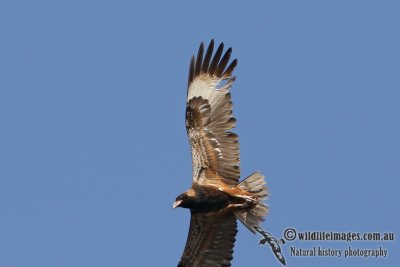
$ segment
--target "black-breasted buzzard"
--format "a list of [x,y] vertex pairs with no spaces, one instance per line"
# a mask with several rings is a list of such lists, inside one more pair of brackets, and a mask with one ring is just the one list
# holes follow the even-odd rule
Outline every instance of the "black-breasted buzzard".
[[187,95],[186,116],[186,127],[191,147],[193,168],[193,176],[192,187],[187,191],[176,198],[173,207],[181,207],[190,209],[191,213],[190,227],[186,245],[178,266],[205,266],[209,267],[230,266],[233,255],[233,250],[237,228],[237,218],[252,232],[256,232],[267,213],[267,207],[263,202],[267,195],[264,177],[260,172],[254,172],[240,183],[239,150],[238,136],[230,131],[237,123],[232,114],[232,107],[231,96],[229,91],[235,79],[232,73],[237,63],[236,58],[229,64],[232,49],[230,48],[223,54],[224,45],[221,43],[213,56],[214,43],[213,39],[204,55],[204,44],[201,43],[196,59],[193,55],[190,63]]

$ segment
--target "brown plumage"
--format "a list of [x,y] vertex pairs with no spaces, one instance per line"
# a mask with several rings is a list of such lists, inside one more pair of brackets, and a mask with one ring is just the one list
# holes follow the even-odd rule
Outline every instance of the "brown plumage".
[[263,202],[267,195],[264,177],[261,173],[255,172],[240,183],[239,151],[238,136],[230,131],[236,125],[236,120],[232,114],[232,103],[229,91],[235,79],[232,73],[237,63],[236,58],[229,64],[232,49],[230,48],[223,54],[224,46],[221,42],[213,57],[214,43],[213,39],[204,55],[204,44],[201,44],[196,58],[192,57],[189,70],[186,115],[186,127],[192,153],[193,175],[192,188],[177,197],[173,207],[181,207],[191,209],[191,219],[188,237],[184,251],[178,266],[230,266],[233,255],[233,250],[237,228],[236,218],[240,220],[251,232],[255,233],[267,213],[267,207]]

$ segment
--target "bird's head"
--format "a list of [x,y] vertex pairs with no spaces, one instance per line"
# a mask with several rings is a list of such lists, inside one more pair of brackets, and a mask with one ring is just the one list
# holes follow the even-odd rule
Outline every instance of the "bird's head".
[[173,204],[173,208],[181,207],[184,208],[190,208],[190,205],[193,200],[195,197],[195,192],[193,189],[189,189],[189,190],[183,193],[178,196]]

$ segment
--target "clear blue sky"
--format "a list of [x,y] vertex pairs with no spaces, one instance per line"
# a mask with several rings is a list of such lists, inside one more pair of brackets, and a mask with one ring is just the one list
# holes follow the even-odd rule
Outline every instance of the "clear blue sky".
[[[305,231],[356,231],[395,232],[399,239],[400,116],[400,3],[395,1],[275,1],[234,2],[226,1],[1,1],[0,10],[0,267],[143,266],[176,266],[185,244],[189,223],[189,212],[183,209],[173,210],[171,206],[176,196],[191,185],[191,161],[184,123],[184,113],[189,60],[201,41],[209,42],[211,38],[233,47],[233,55],[238,59],[237,80],[232,90],[235,116],[238,120],[243,176],[260,169],[266,176],[270,189],[270,212],[264,227],[280,238],[288,226]],[[289,242],[282,247],[289,266],[399,266],[399,241],[391,242]],[[380,246],[389,250],[388,259],[371,259],[302,258],[290,256],[290,246],[309,247],[314,245],[330,247],[376,248]],[[268,248],[257,246],[259,239],[240,225],[233,262],[234,266],[280,266]]]

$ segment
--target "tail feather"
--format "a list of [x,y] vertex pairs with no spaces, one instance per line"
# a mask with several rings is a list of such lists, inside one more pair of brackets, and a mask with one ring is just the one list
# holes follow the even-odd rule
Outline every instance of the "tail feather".
[[249,210],[238,210],[234,212],[236,216],[251,232],[256,233],[254,227],[260,226],[261,222],[263,222],[266,215],[268,211],[268,207],[263,202],[266,198],[268,194],[268,191],[264,177],[260,172],[255,172],[249,176],[237,185],[237,187],[252,194],[256,198],[257,204],[256,206]]

